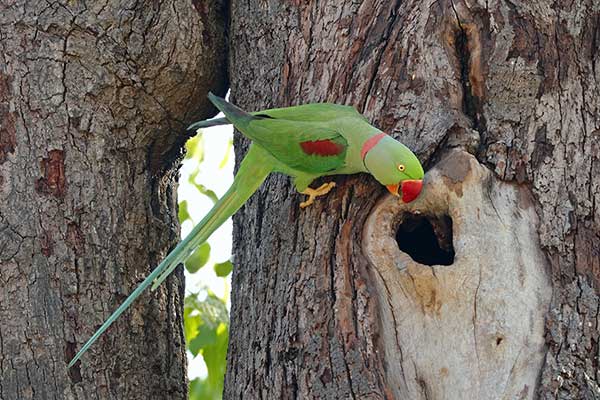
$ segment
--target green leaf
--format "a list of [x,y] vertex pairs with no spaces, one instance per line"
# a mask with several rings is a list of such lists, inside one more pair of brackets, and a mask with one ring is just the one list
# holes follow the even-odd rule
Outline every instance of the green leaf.
[[189,400],[216,400],[221,399],[222,395],[226,363],[226,355],[228,342],[229,324],[228,314],[225,302],[207,289],[206,296],[202,301],[199,293],[194,293],[186,296],[184,303],[184,318],[187,348],[194,356],[201,355],[207,367],[208,375],[204,378],[197,378],[190,382]]
[[204,145],[203,141],[202,134],[198,134],[187,141],[185,145],[186,151],[185,159],[195,159],[199,163],[203,162],[204,156]]
[[189,273],[194,273],[196,272],[206,264],[210,256],[210,252],[211,248],[208,242],[204,242],[203,244],[199,246],[185,262],[185,266]]
[[219,165],[218,169],[223,169],[226,165],[229,159],[230,155],[232,151],[233,143],[233,139],[230,139],[228,142],[224,157],[223,158]]
[[202,318],[198,314],[191,316],[184,316],[184,331],[186,339],[188,346],[191,341],[197,336],[199,326],[202,322]]
[[204,360],[207,366],[208,371],[208,375],[207,379],[210,385],[211,386],[222,392],[224,376],[226,371],[226,355],[228,343],[228,325],[222,323],[217,330],[217,335],[215,343],[203,349],[202,354]]
[[217,330],[207,324],[203,324],[199,326],[197,335],[194,339],[190,341],[189,345],[189,349],[194,356],[197,356],[200,351],[201,350],[207,347],[215,344],[217,340]]
[[191,220],[191,217],[188,211],[188,204],[187,200],[182,200],[178,205],[178,217],[180,224],[182,224],[187,220]]
[[194,186],[196,185],[196,183],[195,181],[200,172],[200,171],[199,167],[196,167],[193,172],[191,172],[188,178],[188,183],[189,183]]
[[191,380],[189,384],[189,400],[203,400],[207,398],[206,394],[205,383],[204,384],[205,379],[197,378]]
[[196,168],[189,176],[188,178],[188,182],[196,188],[201,194],[206,196],[209,197],[215,204],[218,200],[218,198],[215,192],[209,189],[204,185],[196,182],[196,179],[200,172],[200,168]]
[[220,263],[218,263],[214,264],[214,270],[217,276],[221,277],[225,277],[229,275],[233,269],[233,265],[231,261],[227,259],[227,261]]
[[204,195],[208,197],[215,203],[219,200],[215,192],[207,188],[203,185],[202,184],[194,183],[194,185],[199,192]]
[[215,388],[212,388],[208,383],[206,378],[196,378],[190,382],[189,389],[189,400],[214,400],[221,399],[222,394],[216,392]]

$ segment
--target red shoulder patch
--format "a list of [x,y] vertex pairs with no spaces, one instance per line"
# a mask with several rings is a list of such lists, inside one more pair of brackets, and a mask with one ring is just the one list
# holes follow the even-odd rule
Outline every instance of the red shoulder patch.
[[301,142],[300,145],[302,149],[307,155],[311,155],[315,154],[321,156],[333,156],[341,154],[344,150],[344,146],[333,141],[329,140],[318,140],[316,141],[309,141]]

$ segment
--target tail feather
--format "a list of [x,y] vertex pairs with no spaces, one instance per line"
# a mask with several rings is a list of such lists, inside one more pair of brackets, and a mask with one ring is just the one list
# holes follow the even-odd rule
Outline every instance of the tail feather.
[[198,121],[192,124],[187,127],[187,131],[193,134],[199,129],[211,127],[216,126],[232,124],[227,118],[213,118],[213,119]]
[[275,118],[264,113],[258,112],[249,113],[219,97],[209,92],[208,97],[218,110],[219,109],[226,117],[199,121],[192,124],[187,127],[187,131],[191,135],[195,134],[198,129],[222,125],[234,124],[238,126],[242,125],[255,119],[273,119]]
[[209,93],[208,97],[215,107],[220,110],[230,122],[237,126],[243,125],[249,122],[256,117],[236,106],[228,102],[224,99]]
[[68,364],[68,368],[71,368],[79,359],[91,346],[100,336],[131,304],[153,281],[161,272],[165,268],[170,265],[175,255],[175,251],[172,251],[152,272],[130,295],[113,313],[93,335],[88,340],[75,356]]
[[[173,261],[166,265],[161,273],[153,284],[150,290],[154,291],[180,263],[185,261],[193,252],[196,248],[206,241],[211,234],[234,213],[242,205],[240,204],[235,210],[231,212],[232,204],[234,208],[240,202],[238,198],[237,192],[229,193],[229,192],[220,199],[220,200],[215,206],[178,246],[182,246],[180,250],[176,248],[173,252],[179,252],[179,254]],[[225,210],[228,212],[221,212]]]
[[197,224],[189,235],[178,244],[152,272],[129,296],[92,336],[69,363],[67,367],[71,368],[93,344],[110,326],[138,297],[146,289],[157,279],[151,289],[155,289],[181,262],[185,261],[198,246],[207,240],[212,233],[242,206],[259,187],[273,169],[272,163],[267,159],[266,151],[261,148],[252,145],[240,166],[233,183],[227,192],[215,205],[202,221]]

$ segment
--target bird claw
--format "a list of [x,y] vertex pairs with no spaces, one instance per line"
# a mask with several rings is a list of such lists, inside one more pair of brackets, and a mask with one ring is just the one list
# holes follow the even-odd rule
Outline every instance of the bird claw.
[[330,192],[332,188],[336,186],[335,182],[328,182],[330,183],[325,183],[316,189],[308,188],[300,193],[310,196],[306,201],[300,203],[300,208],[304,209],[305,208],[313,204],[316,197],[324,195]]

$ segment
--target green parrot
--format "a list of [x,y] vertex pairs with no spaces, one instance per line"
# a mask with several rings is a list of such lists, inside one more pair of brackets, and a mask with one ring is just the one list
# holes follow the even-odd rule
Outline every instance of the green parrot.
[[334,182],[325,183],[316,189],[308,187],[318,177],[343,174],[369,173],[395,196],[400,197],[403,202],[410,202],[417,198],[421,190],[424,171],[418,159],[406,146],[374,127],[352,107],[326,103],[311,104],[249,113],[210,93],[208,98],[226,117],[196,122],[187,128],[193,135],[198,129],[217,125],[232,124],[252,142],[229,189],[202,220],[194,228],[166,257],[92,336],[69,363],[70,368],[98,338],[131,304],[151,284],[154,291],[178,265],[186,260],[197,247],[207,240],[212,233],[241,207],[261,185],[270,173],[277,172],[291,176],[297,191],[309,197],[299,205],[302,209],[311,205],[317,196],[325,195],[335,186]]

